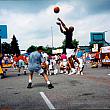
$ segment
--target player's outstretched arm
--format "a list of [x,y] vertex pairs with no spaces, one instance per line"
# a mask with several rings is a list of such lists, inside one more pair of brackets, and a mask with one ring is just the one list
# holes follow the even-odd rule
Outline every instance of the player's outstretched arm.
[[62,28],[61,23],[58,22],[55,24],[59,25],[60,29],[60,30],[63,34],[64,32]]
[[61,22],[61,24],[65,30],[68,30],[67,26],[65,25],[63,21],[59,18],[56,19]]

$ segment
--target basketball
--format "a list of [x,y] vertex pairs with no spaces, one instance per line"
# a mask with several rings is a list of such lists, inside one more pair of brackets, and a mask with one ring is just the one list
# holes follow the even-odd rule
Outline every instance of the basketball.
[[54,6],[54,13],[59,13],[60,9],[57,5],[55,8]]

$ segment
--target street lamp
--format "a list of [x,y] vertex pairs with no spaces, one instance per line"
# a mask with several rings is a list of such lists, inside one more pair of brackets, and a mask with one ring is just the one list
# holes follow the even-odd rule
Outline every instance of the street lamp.
[[51,29],[52,41],[52,49],[53,47],[53,30],[51,25]]

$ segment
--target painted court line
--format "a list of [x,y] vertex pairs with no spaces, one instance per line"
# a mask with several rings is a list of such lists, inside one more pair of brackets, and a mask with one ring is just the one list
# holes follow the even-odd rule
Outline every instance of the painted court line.
[[44,93],[45,92],[40,92],[40,94],[46,103],[50,110],[51,109],[55,109],[55,108],[50,101],[46,96]]

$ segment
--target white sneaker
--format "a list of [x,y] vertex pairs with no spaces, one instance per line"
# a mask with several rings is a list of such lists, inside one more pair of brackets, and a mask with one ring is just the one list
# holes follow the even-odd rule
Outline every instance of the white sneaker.
[[77,75],[81,74],[80,73],[79,70],[76,74]]
[[55,76],[58,72],[58,70],[56,68],[54,71]]
[[65,74],[68,74],[68,71],[66,71]]
[[60,72],[61,73],[63,73],[62,69]]
[[70,73],[67,75],[72,75],[74,73]]
[[81,74],[82,75],[84,75],[82,71]]

